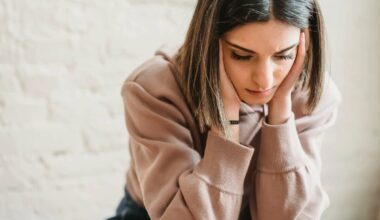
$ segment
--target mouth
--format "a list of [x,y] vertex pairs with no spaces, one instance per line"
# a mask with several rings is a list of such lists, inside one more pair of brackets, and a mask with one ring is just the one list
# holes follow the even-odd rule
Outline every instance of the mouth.
[[251,94],[257,96],[263,96],[261,97],[268,96],[273,91],[274,87],[271,88],[266,90],[253,90],[245,89]]

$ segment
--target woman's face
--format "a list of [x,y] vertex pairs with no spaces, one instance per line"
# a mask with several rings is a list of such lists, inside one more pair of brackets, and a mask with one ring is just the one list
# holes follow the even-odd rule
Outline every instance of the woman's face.
[[269,102],[291,68],[296,56],[300,33],[300,29],[272,18],[269,22],[254,22],[239,26],[226,33],[222,38],[222,42],[223,58],[225,69],[233,84],[241,100],[249,105],[263,104]]

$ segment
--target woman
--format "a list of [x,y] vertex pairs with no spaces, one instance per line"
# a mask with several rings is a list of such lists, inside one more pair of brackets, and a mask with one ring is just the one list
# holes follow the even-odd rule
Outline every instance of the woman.
[[163,47],[151,58],[134,71],[125,82],[122,89],[128,131],[131,162],[128,172],[124,198],[118,207],[116,219],[202,219],[213,220],[251,219],[266,220],[289,219],[319,219],[329,204],[329,199],[320,182],[321,160],[320,156],[321,138],[326,129],[334,123],[340,98],[339,93],[332,81],[324,73],[324,27],[318,2],[311,0],[199,0],[184,43],[178,47],[171,45]]

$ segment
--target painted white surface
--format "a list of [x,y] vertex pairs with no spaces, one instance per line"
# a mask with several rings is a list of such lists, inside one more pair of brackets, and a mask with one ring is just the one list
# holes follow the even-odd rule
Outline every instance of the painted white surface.
[[[132,69],[153,54],[154,50],[166,41],[181,40],[189,23],[195,0],[115,0],[111,1],[89,0],[32,0],[0,0],[0,219],[27,219],[31,220],[54,219],[103,219],[112,215],[121,196],[125,170],[128,165],[127,134],[125,129],[120,92],[121,83]],[[331,206],[326,212],[323,219],[368,220],[377,219],[380,202],[380,101],[380,58],[380,2],[376,0],[357,1],[349,0],[322,1],[328,28],[332,75],[341,90],[344,100],[337,124],[326,136],[323,151],[323,181],[331,199]]]

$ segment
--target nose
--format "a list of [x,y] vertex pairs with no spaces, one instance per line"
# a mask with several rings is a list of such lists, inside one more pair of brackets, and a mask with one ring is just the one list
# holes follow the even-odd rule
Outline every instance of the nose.
[[264,60],[259,62],[258,62],[254,69],[252,75],[251,73],[251,78],[254,84],[256,90],[266,90],[271,88],[272,87],[274,78],[273,77],[273,66],[270,60]]

